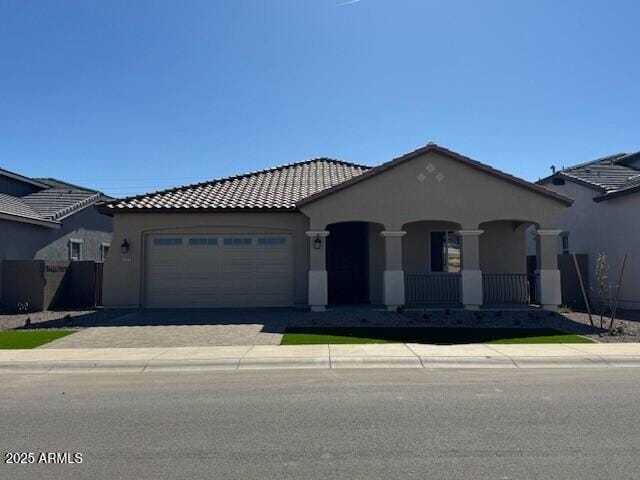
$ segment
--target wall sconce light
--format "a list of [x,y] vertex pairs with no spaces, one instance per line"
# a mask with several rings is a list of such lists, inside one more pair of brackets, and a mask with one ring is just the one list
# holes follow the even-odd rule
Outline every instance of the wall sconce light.
[[126,238],[125,238],[122,243],[121,246],[121,250],[122,254],[126,254],[129,252],[130,246],[130,245]]
[[318,250],[320,249],[322,245],[322,241],[319,235],[316,235],[315,240],[314,238],[313,245],[314,249]]

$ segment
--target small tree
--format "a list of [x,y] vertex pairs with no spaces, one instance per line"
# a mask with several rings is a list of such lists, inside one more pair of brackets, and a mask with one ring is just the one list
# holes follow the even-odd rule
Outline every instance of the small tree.
[[600,306],[600,327],[604,328],[604,316],[609,296],[609,266],[606,254],[604,253],[599,253],[596,260],[595,271],[597,286],[597,295]]

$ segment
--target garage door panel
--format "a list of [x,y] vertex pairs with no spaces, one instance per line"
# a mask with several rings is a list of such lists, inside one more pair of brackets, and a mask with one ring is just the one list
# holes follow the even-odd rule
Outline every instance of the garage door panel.
[[145,296],[147,306],[169,307],[182,306],[283,306],[292,304],[293,276],[291,242],[289,236],[279,234],[261,235],[228,234],[224,235],[204,234],[150,235],[147,241]]

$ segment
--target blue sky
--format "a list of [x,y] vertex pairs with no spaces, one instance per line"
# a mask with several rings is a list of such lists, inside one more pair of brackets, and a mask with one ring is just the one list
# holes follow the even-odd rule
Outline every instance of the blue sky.
[[31,176],[53,176],[98,188],[112,195],[126,195],[249,171],[318,156],[329,156],[364,164],[377,164],[432,141],[532,181],[547,174],[551,165],[569,165],[616,152],[640,150],[640,37],[637,32],[640,16],[639,1],[362,0],[345,4],[342,0],[112,1],[0,0],[0,166]]

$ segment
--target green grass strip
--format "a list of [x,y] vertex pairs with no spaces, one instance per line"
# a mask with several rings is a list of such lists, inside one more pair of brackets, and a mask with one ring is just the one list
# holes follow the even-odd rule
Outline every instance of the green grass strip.
[[71,334],[76,332],[71,330],[14,330],[10,331],[0,331],[0,349],[31,349],[40,346]]
[[590,339],[552,329],[534,328],[445,328],[379,327],[337,327],[333,328],[323,327],[310,327],[306,328],[286,328],[281,344],[286,345],[321,344],[355,344],[390,343],[456,344],[483,343],[516,344],[569,343],[594,343]]

